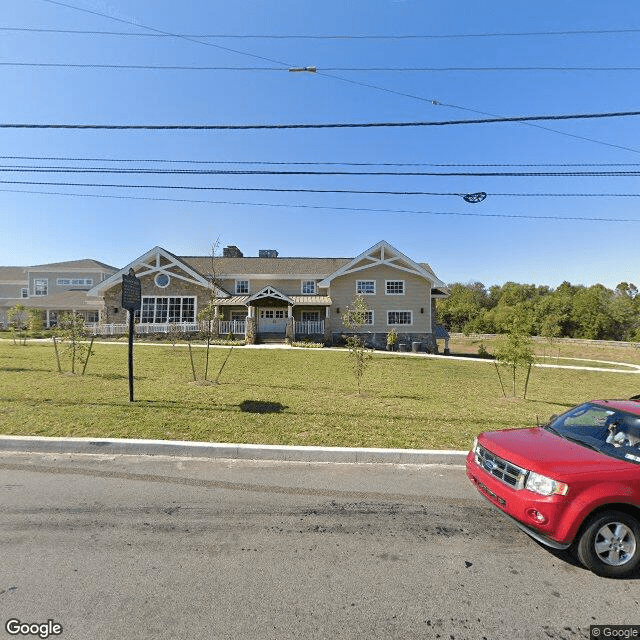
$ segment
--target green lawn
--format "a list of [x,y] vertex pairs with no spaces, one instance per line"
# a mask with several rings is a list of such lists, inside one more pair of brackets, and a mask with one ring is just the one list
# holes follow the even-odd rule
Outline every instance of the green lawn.
[[[533,369],[527,400],[504,398],[492,362],[421,358],[379,354],[374,356],[364,377],[364,396],[358,396],[347,352],[317,349],[303,350],[235,349],[225,366],[220,385],[196,385],[191,382],[191,368],[186,347],[135,344],[136,403],[128,403],[127,348],[121,344],[96,344],[85,376],[58,374],[52,345],[32,342],[25,347],[0,340],[0,430],[6,434],[125,437],[279,444],[420,448],[468,448],[474,435],[481,430],[526,426],[592,397],[626,397],[640,392],[640,375],[554,369]],[[214,378],[229,349],[211,349],[210,377]],[[268,403],[282,410],[269,413],[242,411],[253,403]],[[205,350],[194,349],[201,372]]]

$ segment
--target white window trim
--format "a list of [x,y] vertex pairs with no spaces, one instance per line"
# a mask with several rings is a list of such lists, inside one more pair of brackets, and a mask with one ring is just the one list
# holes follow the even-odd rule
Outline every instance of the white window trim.
[[[249,295],[250,293],[250,280],[248,279],[238,279],[234,281],[236,282],[234,287],[235,295]],[[238,291],[238,287],[239,283],[245,283],[245,281],[247,285],[247,289],[246,292],[240,292]]]
[[362,326],[371,326],[375,325],[375,311],[373,310],[368,310],[368,312],[366,312],[371,314],[371,323],[366,323]]
[[[180,311],[181,317],[183,316],[184,300],[193,300],[194,317],[192,321],[180,319],[180,322],[196,322],[198,317],[197,300],[197,296],[186,296],[150,295],[146,295],[142,297],[141,303],[141,308],[137,313],[139,314],[140,322],[144,324],[168,324],[170,300],[172,298],[176,298],[180,299]],[[167,320],[163,321],[156,319],[157,313],[157,298],[167,298]],[[145,304],[145,300],[148,300],[153,298],[153,309],[154,311],[152,320],[142,320],[142,313]]]
[[[170,275],[164,272],[158,272],[154,278],[154,285],[161,289],[166,289],[171,283],[171,279]],[[158,279],[162,276],[166,276],[167,280],[166,284],[163,285],[158,282]]]
[[[376,295],[376,280],[374,279],[363,280],[365,279],[361,280],[356,280],[356,294],[361,295]],[[364,292],[358,291],[360,282],[361,283],[365,283],[363,282],[372,282],[373,284],[373,292]]]
[[85,278],[58,278],[56,282],[57,286],[93,286],[93,279]]
[[[301,295],[315,295],[317,292],[317,284],[315,280],[302,280],[301,283]],[[305,285],[309,285],[307,284],[312,284],[313,286],[313,290],[311,293],[307,292],[305,292]]]
[[[47,295],[48,295],[48,278],[36,278],[35,277],[33,287],[34,285],[34,297],[43,297]],[[44,283],[44,287],[46,288],[46,293],[37,293],[37,284],[35,283]]]
[[[413,310],[387,310],[387,326],[400,327],[406,327],[413,326]],[[410,314],[410,323],[389,323],[389,313],[406,313]]]
[[[405,280],[385,280],[385,295],[396,296],[404,296],[406,293],[406,287]],[[395,283],[397,282],[401,282],[402,284],[402,293],[389,293],[388,290],[388,284],[391,283]]]
[[22,287],[20,291],[20,297],[21,299],[25,299],[29,298],[29,291],[28,287]]

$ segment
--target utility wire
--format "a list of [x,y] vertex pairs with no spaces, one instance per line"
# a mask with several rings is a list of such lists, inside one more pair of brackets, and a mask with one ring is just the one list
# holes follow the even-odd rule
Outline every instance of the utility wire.
[[409,166],[416,167],[420,166],[443,167],[603,167],[626,166],[640,166],[640,163],[402,163],[380,162],[362,162],[290,161],[270,161],[210,160],[123,158],[103,158],[56,156],[28,156],[0,155],[0,160],[27,160],[77,162],[146,163],[206,164],[223,165],[289,165],[293,166],[302,165],[333,166],[389,166],[404,167]]
[[[512,67],[501,66],[485,67],[467,67],[315,67],[316,71],[365,72],[610,72],[617,71],[621,72],[640,71],[640,67],[601,67],[585,66],[579,67],[557,66],[534,66]],[[161,65],[135,64],[78,63],[15,62],[13,62],[0,62],[0,67],[66,68],[75,69],[145,70],[196,71],[270,72],[289,72],[287,67],[250,67],[228,66]]]
[[[228,125],[196,124],[176,124],[162,125],[144,124],[140,125],[108,124],[21,123],[0,123],[0,128],[5,129],[81,129],[104,130],[245,130],[266,129],[271,130],[294,129],[360,128],[442,126],[515,122],[553,121],[585,119],[605,119],[636,116],[640,115],[640,111],[624,111],[596,113],[501,117],[438,121],[347,123],[332,123],[262,124]],[[49,2],[54,0],[44,0]]]
[[109,19],[118,22],[143,28],[159,36],[170,37],[179,39],[214,48],[280,65],[288,68],[294,66],[284,62],[244,51],[233,49],[189,36],[168,32],[152,27],[127,20],[88,9],[65,3],[58,0],[41,0],[44,2]]
[[316,205],[265,203],[199,200],[149,197],[125,196],[106,194],[88,194],[0,189],[5,192],[82,197],[112,198],[121,199],[181,202],[214,204],[228,206],[268,207],[274,208],[326,210],[373,213],[415,214],[420,215],[476,217],[493,218],[543,220],[593,222],[640,223],[637,219],[572,216],[563,217],[558,215],[546,216],[523,214],[510,214],[471,212],[449,212],[399,209],[364,208],[356,207],[340,207]]
[[281,176],[430,176],[445,177],[449,176],[458,177],[518,177],[522,176],[533,177],[635,177],[640,176],[640,170],[591,171],[515,172],[511,171],[497,172],[437,172],[415,171],[358,171],[334,170],[330,171],[292,170],[237,170],[215,169],[157,169],[129,168],[81,167],[43,167],[0,165],[0,173],[68,173],[113,174],[142,175],[148,174],[159,175],[187,175],[194,176],[217,175],[258,175]]
[[[509,32],[497,32],[454,34],[400,34],[396,35],[366,34],[246,34],[180,34],[86,30],[60,29],[28,27],[0,27],[0,31],[73,34],[82,35],[98,35],[140,37],[169,37],[225,39],[272,39],[279,40],[283,39],[336,40],[409,40],[432,39],[483,38],[506,37],[557,36],[582,35],[604,35],[640,33],[640,29],[597,29],[554,31]],[[123,21],[129,24],[137,25]]]
[[[382,195],[402,195],[454,196],[459,197],[467,194],[460,192],[436,192],[414,191],[385,191],[317,189],[261,188],[174,185],[139,184],[87,183],[0,180],[0,184],[52,186],[133,189],[149,189],[195,191],[238,191],[263,192],[328,193]],[[638,193],[495,193],[489,192],[487,196],[498,197],[640,197]]]
[[[222,50],[266,61],[291,68],[292,66],[281,61],[263,57],[243,51],[232,49],[211,43],[201,39],[196,39],[178,34],[168,32],[113,16],[68,4],[59,0],[42,0],[48,3],[95,15],[122,23],[138,27],[154,33],[177,38],[198,44],[215,47]],[[441,102],[435,99],[410,94],[367,83],[360,82],[331,73],[319,72],[318,75],[334,79],[343,82],[418,100],[441,106],[497,117],[496,114],[488,114],[479,110]],[[636,153],[640,153],[640,150],[624,146],[606,142],[557,130],[530,122],[520,121],[527,126],[534,127],[557,134]]]

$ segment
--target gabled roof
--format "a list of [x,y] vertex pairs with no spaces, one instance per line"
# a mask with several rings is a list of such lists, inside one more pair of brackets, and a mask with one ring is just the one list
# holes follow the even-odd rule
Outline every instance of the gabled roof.
[[116,271],[117,267],[111,266],[93,259],[82,259],[70,261],[28,266],[28,270],[39,271],[62,271],[66,269],[73,270],[95,270],[97,269],[109,271]]
[[269,298],[279,300],[288,304],[293,305],[293,300],[288,296],[279,291],[271,286],[267,286],[262,289],[249,297],[246,304],[248,304],[253,301],[256,300]]
[[325,279],[318,283],[318,287],[327,287],[337,277],[366,270],[376,266],[385,265],[401,271],[421,276],[432,283],[432,287],[446,287],[445,283],[441,282],[430,269],[417,263],[383,240],[345,264]]
[[218,287],[214,287],[207,279],[178,257],[159,246],[156,246],[121,269],[91,289],[87,294],[94,296],[99,295],[104,291],[122,282],[122,275],[133,269],[138,278],[155,273],[164,273],[172,277],[196,284],[209,289],[213,288],[219,297],[228,297],[229,293]]

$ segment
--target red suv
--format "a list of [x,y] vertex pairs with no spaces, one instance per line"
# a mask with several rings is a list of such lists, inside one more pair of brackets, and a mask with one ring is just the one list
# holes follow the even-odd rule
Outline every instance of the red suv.
[[482,495],[503,512],[514,519],[516,524],[539,542],[556,549],[573,549],[584,566],[602,576],[621,577],[632,573],[640,563],[640,398],[635,396],[632,400],[597,400],[580,405],[559,416],[554,416],[548,424],[534,428],[514,429],[481,433],[475,440],[467,459],[467,475]]

